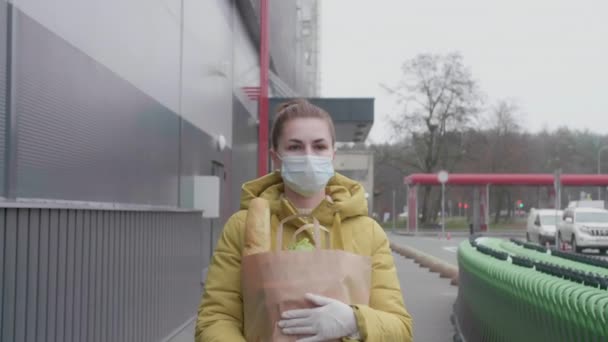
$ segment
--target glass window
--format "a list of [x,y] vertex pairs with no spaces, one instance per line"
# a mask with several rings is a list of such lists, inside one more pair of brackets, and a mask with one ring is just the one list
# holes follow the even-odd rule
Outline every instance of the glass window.
[[576,216],[576,221],[579,223],[608,223],[608,212],[583,212],[581,213],[577,213]]
[[540,220],[543,224],[548,225],[555,225],[559,216],[557,216],[554,214],[543,214],[540,218]]

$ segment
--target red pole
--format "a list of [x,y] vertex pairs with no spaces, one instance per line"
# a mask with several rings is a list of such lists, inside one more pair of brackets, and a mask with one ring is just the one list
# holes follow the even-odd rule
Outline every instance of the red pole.
[[259,116],[258,167],[258,177],[267,174],[268,168],[268,153],[269,149],[268,145],[269,137],[268,99],[269,77],[269,39],[268,35],[269,29],[268,14],[268,0],[260,0],[260,86],[259,109],[258,118]]

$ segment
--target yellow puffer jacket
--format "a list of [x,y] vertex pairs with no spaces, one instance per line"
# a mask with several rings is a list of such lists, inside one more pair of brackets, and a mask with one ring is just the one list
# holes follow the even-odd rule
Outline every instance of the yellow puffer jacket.
[[[372,219],[367,216],[367,203],[364,196],[365,192],[359,183],[337,173],[329,182],[326,191],[331,200],[323,200],[312,213],[324,227],[331,227],[330,239],[332,248],[372,257],[372,287],[369,305],[356,305],[354,310],[360,334],[363,341],[381,342],[398,341],[412,341],[412,320],[404,305],[401,291],[388,240],[382,228]],[[197,342],[231,342],[244,341],[243,332],[243,312],[241,292],[241,259],[244,240],[244,224],[249,201],[257,196],[269,200],[271,211],[272,236],[274,237],[280,220],[297,212],[294,206],[282,195],[284,186],[279,172],[275,172],[244,184],[242,189],[241,210],[230,217],[224,228],[222,236],[214,252],[198,314],[195,337]],[[294,231],[306,222],[295,218],[289,226],[285,226],[283,246],[285,249]],[[276,243],[273,237],[272,242],[274,248]]]

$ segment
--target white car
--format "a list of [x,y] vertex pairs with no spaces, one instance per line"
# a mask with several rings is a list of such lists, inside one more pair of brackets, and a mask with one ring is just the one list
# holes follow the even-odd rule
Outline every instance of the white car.
[[527,224],[526,239],[543,245],[547,242],[551,244],[555,244],[556,223],[562,219],[563,213],[560,209],[556,213],[556,209],[536,209],[532,208],[528,217]]
[[604,254],[608,248],[608,210],[596,208],[588,208],[572,207],[564,210],[562,218],[558,225],[558,239],[561,245],[562,241],[570,243],[573,250],[580,253],[584,248],[599,249],[600,254]]

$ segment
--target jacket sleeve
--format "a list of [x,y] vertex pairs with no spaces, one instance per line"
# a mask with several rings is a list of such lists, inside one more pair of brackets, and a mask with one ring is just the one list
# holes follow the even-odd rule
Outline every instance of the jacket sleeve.
[[241,292],[241,256],[245,215],[241,212],[233,215],[226,224],[221,237],[215,249],[205,284],[205,288],[199,308],[195,332],[195,342],[202,342],[245,341],[243,334],[243,310]]
[[353,305],[361,339],[365,341],[413,341],[412,318],[405,308],[398,278],[390,248],[388,239],[383,229],[374,221],[373,226],[372,282],[370,301],[369,305]]

